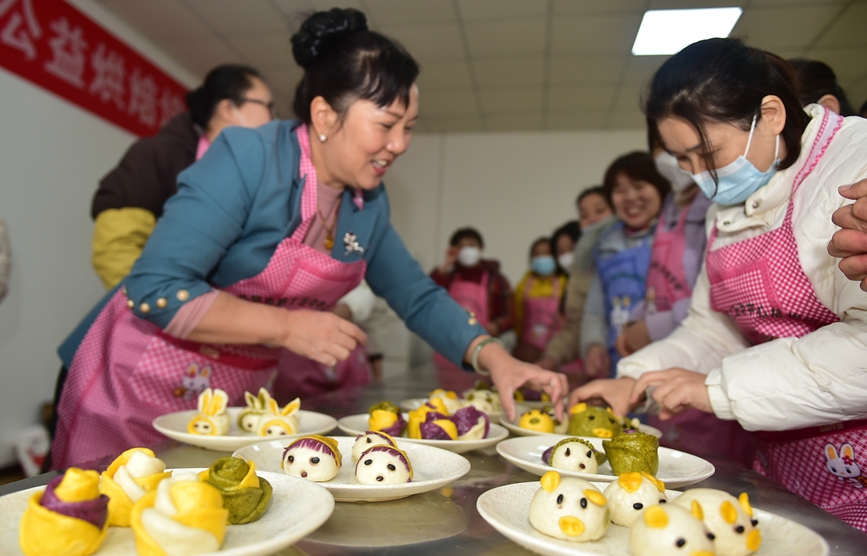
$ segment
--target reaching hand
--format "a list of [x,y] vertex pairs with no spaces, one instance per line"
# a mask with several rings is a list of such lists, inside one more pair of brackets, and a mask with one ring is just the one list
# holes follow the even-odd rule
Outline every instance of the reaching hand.
[[633,391],[633,387],[636,381],[630,378],[618,378],[616,379],[601,379],[592,381],[572,391],[569,397],[568,404],[570,408],[580,402],[598,403],[602,402],[611,408],[616,415],[626,415],[631,412],[634,404],[630,404],[630,397]]
[[333,366],[339,361],[346,360],[359,343],[366,344],[367,338],[363,331],[356,325],[332,313],[307,310],[288,310],[285,318],[289,320],[287,328],[288,333],[281,345],[297,354],[314,360],[328,366]]
[[588,376],[592,378],[611,375],[611,363],[609,354],[607,348],[599,344],[595,344],[589,348],[587,356],[584,362],[585,366],[585,371]]
[[840,187],[839,192],[845,198],[855,200],[853,204],[846,205],[836,210],[832,216],[832,222],[843,229],[836,231],[828,245],[828,251],[831,256],[841,258],[839,265],[840,270],[851,280],[860,282],[861,289],[867,292],[867,178],[849,186]]
[[657,386],[652,395],[653,399],[660,405],[660,418],[668,419],[688,408],[693,408],[709,413],[713,413],[705,383],[706,375],[699,373],[678,368],[672,368],[667,370],[644,373],[634,385],[631,395],[630,401],[635,404],[649,386]]

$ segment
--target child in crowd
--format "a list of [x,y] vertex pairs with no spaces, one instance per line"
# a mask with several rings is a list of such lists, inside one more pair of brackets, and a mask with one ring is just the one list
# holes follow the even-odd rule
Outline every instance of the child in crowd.
[[570,402],[602,397],[619,414],[646,400],[664,419],[691,407],[740,424],[752,433],[760,451],[754,469],[861,530],[867,531],[867,479],[862,471],[867,465],[867,388],[865,384],[864,347],[867,343],[867,297],[857,283],[846,278],[826,249],[835,228],[831,215],[847,202],[836,187],[867,178],[867,120],[841,117],[819,105],[802,108],[792,67],[782,58],[731,39],[711,39],[690,45],[664,63],[653,78],[645,108],[650,128],[714,203],[707,216],[709,235],[705,264],[694,289],[689,315],[671,335],[620,361],[617,379],[593,382],[572,392]]
[[620,357],[614,346],[637,303],[645,296],[646,280],[655,230],[663,199],[670,190],[669,182],[657,171],[652,155],[645,152],[633,152],[616,159],[606,171],[603,189],[620,221],[602,233],[592,252],[597,273],[593,279],[584,309],[581,338],[581,351],[588,374],[595,377],[612,375],[612,367]]
[[559,368],[563,365],[574,366],[575,362],[580,362],[580,348],[581,327],[585,302],[595,271],[592,253],[593,247],[602,231],[614,224],[617,220],[601,186],[594,186],[586,189],[578,195],[576,202],[578,212],[581,235],[576,243],[567,287],[564,325],[548,344],[543,357],[536,364],[550,370]]
[[[480,233],[475,228],[467,227],[457,230],[452,234],[443,264],[431,272],[431,278],[439,285],[446,289],[455,301],[470,313],[473,318],[492,336],[496,337],[513,328],[513,296],[510,284],[504,275],[500,273],[500,265],[499,261],[482,258],[484,242]],[[437,355],[438,371],[449,371],[440,375],[440,385],[445,388],[454,389],[471,387],[475,380],[472,374],[456,368],[446,362],[441,356]]]
[[553,241],[544,237],[533,242],[530,253],[530,268],[518,285],[515,292],[515,330],[518,342],[512,354],[517,358],[524,361],[533,362],[539,359],[544,349],[550,340],[558,331],[562,325],[563,316],[562,311],[567,279],[564,273],[558,270],[558,264],[553,255],[552,246]]

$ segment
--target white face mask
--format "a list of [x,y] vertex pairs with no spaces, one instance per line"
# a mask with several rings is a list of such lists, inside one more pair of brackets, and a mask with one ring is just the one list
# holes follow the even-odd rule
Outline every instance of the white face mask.
[[672,189],[675,193],[679,193],[693,183],[692,176],[688,173],[680,168],[676,158],[664,150],[655,157],[655,164],[659,173],[670,182]]
[[458,254],[458,260],[460,264],[466,267],[472,267],[476,265],[481,258],[481,248],[468,246],[461,249]]
[[574,252],[567,252],[559,255],[557,259],[560,266],[563,270],[569,271],[573,265],[574,259]]

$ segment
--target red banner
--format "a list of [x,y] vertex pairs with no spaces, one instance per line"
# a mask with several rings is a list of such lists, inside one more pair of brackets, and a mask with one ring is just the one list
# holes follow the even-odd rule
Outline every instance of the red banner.
[[0,66],[139,136],[153,135],[173,116],[186,109],[184,98],[186,88],[76,8],[63,0],[0,0]]

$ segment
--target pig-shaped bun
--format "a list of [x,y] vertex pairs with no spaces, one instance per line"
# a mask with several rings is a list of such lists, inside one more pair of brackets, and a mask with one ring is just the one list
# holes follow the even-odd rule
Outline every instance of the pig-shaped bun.
[[641,512],[630,532],[630,545],[635,556],[714,556],[713,543],[701,519],[702,508],[696,503],[691,511],[672,504],[652,506]]
[[620,475],[617,480],[610,483],[604,491],[610,507],[612,523],[626,527],[632,527],[641,512],[651,506],[666,503],[668,500],[665,491],[664,483],[654,477],[643,472],[631,472]]
[[738,499],[726,492],[714,489],[697,488],[686,491],[672,503],[688,509],[693,501],[697,501],[704,510],[703,521],[707,528],[714,536],[714,548],[718,556],[746,556],[758,550],[761,544],[761,533],[756,527],[757,521],[753,520],[753,513],[747,494],[743,492]]
[[539,531],[554,538],[570,541],[584,542],[597,540],[605,535],[611,522],[607,501],[602,493],[592,484],[581,479],[568,477],[562,479],[558,471],[549,471],[540,480],[541,487],[535,494],[530,505],[529,516],[531,524]]

